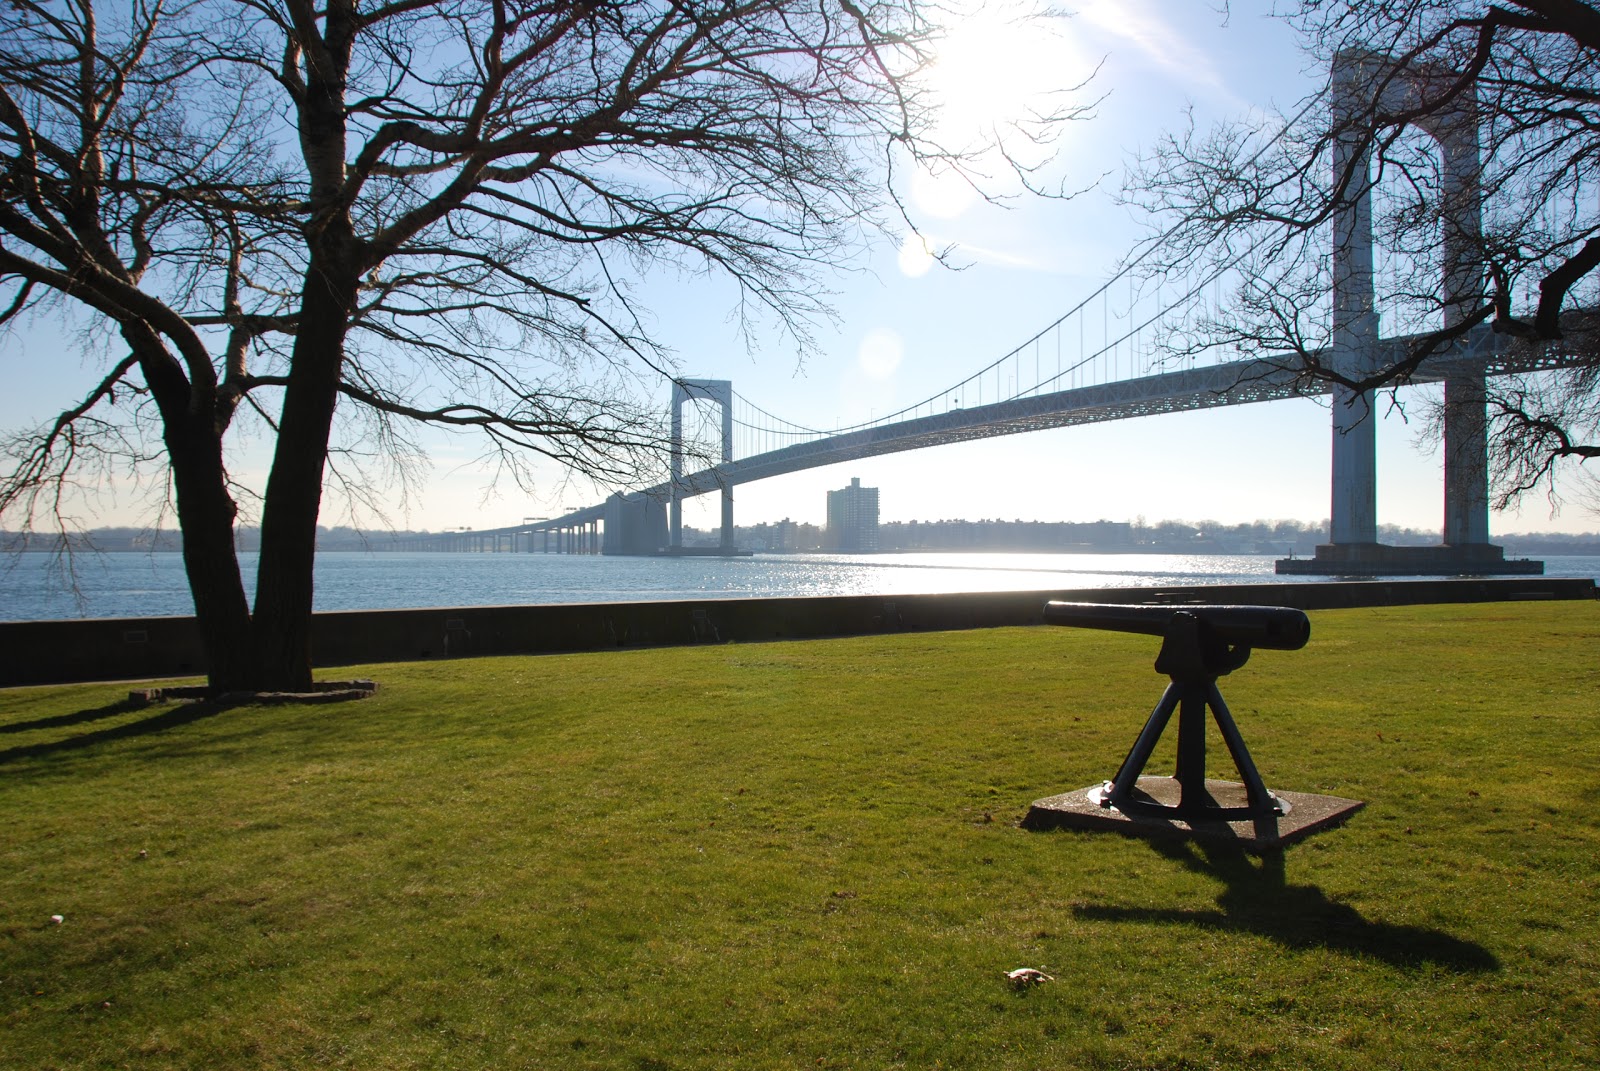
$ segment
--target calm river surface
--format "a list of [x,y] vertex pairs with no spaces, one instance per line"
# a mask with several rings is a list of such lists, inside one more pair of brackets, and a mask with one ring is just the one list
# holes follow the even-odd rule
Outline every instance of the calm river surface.
[[[611,601],[1024,590],[1274,582],[1273,555],[894,553],[867,555],[760,555],[742,558],[644,558],[577,555],[324,552],[317,558],[316,609],[331,610]],[[77,593],[64,583],[56,562],[49,554],[27,553],[0,559],[0,620],[187,615],[193,612],[178,553],[81,554],[76,561]],[[1546,556],[1547,576],[1600,578],[1600,557]],[[248,591],[253,589],[254,554],[241,555]],[[1280,578],[1315,583],[1317,578]]]

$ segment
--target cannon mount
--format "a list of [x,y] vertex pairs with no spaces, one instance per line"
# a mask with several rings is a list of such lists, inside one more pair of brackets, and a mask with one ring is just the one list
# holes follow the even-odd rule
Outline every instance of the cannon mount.
[[[1268,790],[1217,687],[1217,679],[1245,665],[1254,647],[1295,651],[1307,643],[1311,628],[1304,612],[1290,608],[1217,605],[1114,605],[1050,602],[1043,613],[1046,623],[1161,636],[1162,643],[1154,669],[1171,680],[1114,777],[1089,789],[1036,801],[1023,823],[1023,828],[1111,828],[1138,834],[1171,832],[1223,836],[1253,848],[1277,847],[1338,823],[1363,805],[1359,801]],[[1207,720],[1214,721],[1242,782],[1208,781],[1205,774]],[[1176,770],[1172,778],[1144,775],[1145,768],[1175,713],[1178,723]]]

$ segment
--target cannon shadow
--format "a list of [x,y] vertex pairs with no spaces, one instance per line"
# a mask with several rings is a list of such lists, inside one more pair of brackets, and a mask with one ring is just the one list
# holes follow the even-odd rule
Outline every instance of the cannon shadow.
[[1227,843],[1152,841],[1151,848],[1195,872],[1221,881],[1225,886],[1212,910],[1074,905],[1075,916],[1090,921],[1165,923],[1260,935],[1291,949],[1323,948],[1407,968],[1432,965],[1459,973],[1495,972],[1501,966],[1495,955],[1483,946],[1434,929],[1368,920],[1352,907],[1332,900],[1316,886],[1288,884],[1282,850],[1255,856]]

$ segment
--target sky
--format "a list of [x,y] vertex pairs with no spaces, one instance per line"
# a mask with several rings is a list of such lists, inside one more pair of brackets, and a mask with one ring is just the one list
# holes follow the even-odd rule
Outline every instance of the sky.
[[[1082,0],[1053,32],[1009,29],[1003,19],[979,19],[951,36],[946,77],[956,125],[1021,106],[1034,94],[1092,77],[1080,97],[1095,113],[1066,130],[1050,173],[1081,194],[1064,201],[1018,196],[1000,208],[925,178],[903,189],[930,244],[951,247],[959,271],[931,263],[915,247],[882,244],[829,279],[837,319],[818,326],[816,350],[803,365],[776,337],[750,350],[730,320],[734,293],[723,284],[664,273],[642,289],[651,329],[674,351],[685,376],[731,380],[740,396],[795,423],[821,428],[852,424],[922,399],[966,377],[1045,327],[1098,287],[1148,230],[1117,198],[1126,167],[1143,147],[1193,118],[1202,125],[1293,106],[1327,76],[1309,68],[1289,28],[1266,15],[1267,0],[1233,0],[1226,10],[1193,0]],[[996,518],[1053,521],[1172,519],[1232,523],[1260,519],[1322,520],[1329,512],[1330,417],[1324,404],[1292,400],[1009,436],[863,460],[740,486],[735,493],[736,523],[825,520],[825,494],[856,479],[879,488],[882,521]],[[470,441],[430,439],[435,464],[419,494],[386,510],[387,522],[401,528],[493,528],[593,504],[603,495],[548,470],[531,498],[510,486],[490,486]],[[1415,392],[1404,392],[1379,425],[1379,523],[1437,530],[1443,513],[1442,461],[1436,444],[1423,438]],[[39,345],[69,351],[72,340],[43,323],[0,339],[1,427],[13,428],[57,411],[92,373],[64,359],[65,374],[39,375],[20,357]],[[1555,514],[1541,495],[1514,512],[1491,515],[1491,532],[1593,531],[1600,519],[1574,502]],[[143,523],[149,516],[123,495],[99,499],[89,523]],[[686,502],[685,523],[715,528],[721,508],[715,495]],[[247,480],[263,459],[242,455],[236,465]],[[325,505],[324,523],[342,523],[349,515]]]

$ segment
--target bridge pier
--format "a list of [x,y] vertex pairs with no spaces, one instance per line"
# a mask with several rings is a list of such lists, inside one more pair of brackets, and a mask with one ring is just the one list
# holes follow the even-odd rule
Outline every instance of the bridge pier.
[[[1483,298],[1483,269],[1481,261],[1481,158],[1476,100],[1468,96],[1456,113],[1446,116],[1437,135],[1444,161],[1442,196],[1445,204],[1444,267],[1444,326],[1457,328]],[[1448,376],[1444,388],[1444,437],[1445,507],[1443,543],[1472,555],[1500,557],[1504,554],[1489,544],[1489,517],[1486,380],[1482,373]]]
[[[1483,374],[1448,377],[1445,387],[1445,511],[1441,545],[1432,547],[1395,547],[1377,543],[1375,393],[1334,386],[1330,543],[1318,547],[1314,559],[1284,559],[1275,563],[1278,574],[1370,576],[1388,575],[1543,574],[1543,562],[1504,559],[1503,548],[1489,543],[1485,384]],[[1330,360],[1336,372],[1357,383],[1376,372],[1379,334],[1373,275],[1370,154],[1359,138],[1360,120],[1377,79],[1392,73],[1385,58],[1345,50],[1336,55],[1332,72],[1333,129],[1353,132],[1334,141],[1333,176],[1336,185],[1346,173],[1353,176],[1351,192],[1334,212],[1332,262],[1333,314]],[[1454,327],[1482,299],[1480,158],[1476,101],[1468,94],[1456,108],[1419,123],[1437,142],[1443,163],[1441,197],[1444,209],[1443,324]],[[1441,72],[1412,71],[1384,82],[1385,106],[1402,107],[1415,93],[1418,84]]]
[[605,503],[604,531],[599,550],[604,556],[626,555],[645,556],[659,554],[668,542],[667,510],[662,500],[643,493],[624,494],[617,491]]
[[596,554],[604,552],[603,548],[609,538],[610,520],[603,538],[600,519],[583,519],[565,523],[531,526],[509,535],[510,543],[508,550],[518,551],[517,538],[524,540],[520,547],[527,553],[558,554]]
[[1336,386],[1332,403],[1332,498],[1330,516],[1330,539],[1335,546],[1377,544],[1376,493],[1376,420],[1373,415],[1374,392],[1352,392]]
[[1446,380],[1444,399],[1445,510],[1443,544],[1458,547],[1489,546],[1489,503],[1487,469],[1487,413],[1485,376],[1479,375],[1452,377]]

